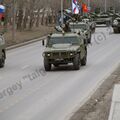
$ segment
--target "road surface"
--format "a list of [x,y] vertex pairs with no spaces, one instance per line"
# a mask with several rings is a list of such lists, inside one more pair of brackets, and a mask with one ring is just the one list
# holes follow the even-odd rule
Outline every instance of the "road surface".
[[86,100],[111,72],[116,68],[120,61],[120,34],[111,34],[112,30],[109,28],[97,28],[96,33],[92,37],[92,44],[88,46],[88,59],[87,66],[83,67],[78,71],[74,71],[71,66],[62,66],[59,68],[54,68],[49,72],[44,72],[42,53],[44,49],[40,41],[29,45],[11,50],[7,52],[7,56],[6,65],[4,69],[0,69],[0,120],[67,120],[77,109],[82,104],[86,101]]

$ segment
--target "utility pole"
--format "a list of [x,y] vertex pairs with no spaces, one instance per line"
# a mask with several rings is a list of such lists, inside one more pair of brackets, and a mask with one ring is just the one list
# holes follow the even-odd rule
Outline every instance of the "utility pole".
[[61,0],[61,22],[62,26],[63,24],[64,20],[63,22],[64,17],[63,12],[63,0]]
[[12,32],[12,40],[15,41],[15,25],[16,27],[15,20],[15,0],[13,0],[13,19]]

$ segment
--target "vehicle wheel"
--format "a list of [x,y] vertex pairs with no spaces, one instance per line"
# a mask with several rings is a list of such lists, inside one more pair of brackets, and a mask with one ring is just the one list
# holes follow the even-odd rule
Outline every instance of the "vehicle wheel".
[[114,29],[114,33],[119,33],[118,29]]
[[75,70],[79,70],[81,65],[80,56],[78,53],[74,58],[73,61],[73,66]]
[[93,28],[93,33],[95,33],[95,28]]
[[91,35],[90,33],[90,38],[88,40],[89,45],[91,42]]
[[4,67],[5,63],[5,55],[3,51],[2,53],[2,58],[0,60],[0,68]]
[[84,66],[86,65],[87,61],[87,49],[84,57],[81,61],[81,65]]
[[56,67],[59,67],[59,64],[52,64]]
[[50,71],[51,69],[51,64],[50,64],[48,59],[46,58],[44,58],[44,67],[46,71]]

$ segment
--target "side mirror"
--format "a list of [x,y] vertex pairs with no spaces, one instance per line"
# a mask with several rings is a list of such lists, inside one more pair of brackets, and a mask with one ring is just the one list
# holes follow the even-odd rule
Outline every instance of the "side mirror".
[[42,40],[42,46],[46,45],[45,44],[45,40]]

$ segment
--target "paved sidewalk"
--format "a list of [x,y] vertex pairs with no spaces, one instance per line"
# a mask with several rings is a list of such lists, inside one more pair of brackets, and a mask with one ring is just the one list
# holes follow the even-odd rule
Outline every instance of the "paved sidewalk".
[[112,101],[111,110],[110,111],[109,120],[120,120],[120,84],[116,84],[114,88],[113,96]]

